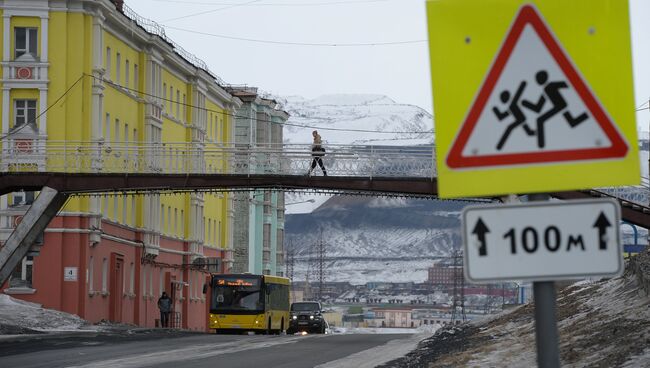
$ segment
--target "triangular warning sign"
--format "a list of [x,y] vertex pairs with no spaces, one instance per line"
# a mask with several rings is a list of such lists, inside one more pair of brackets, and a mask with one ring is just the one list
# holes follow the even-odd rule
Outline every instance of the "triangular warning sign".
[[604,109],[574,66],[535,8],[526,4],[519,11],[456,137],[446,158],[447,165],[453,169],[518,165],[622,158],[627,154],[629,147]]

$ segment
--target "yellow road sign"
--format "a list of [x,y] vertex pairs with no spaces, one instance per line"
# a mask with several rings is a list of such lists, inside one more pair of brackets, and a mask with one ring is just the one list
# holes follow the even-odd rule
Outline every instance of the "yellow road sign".
[[524,1],[439,0],[427,2],[436,138],[437,164],[440,197],[458,197],[569,190],[596,187],[639,184],[640,178],[634,107],[628,4],[625,0]]

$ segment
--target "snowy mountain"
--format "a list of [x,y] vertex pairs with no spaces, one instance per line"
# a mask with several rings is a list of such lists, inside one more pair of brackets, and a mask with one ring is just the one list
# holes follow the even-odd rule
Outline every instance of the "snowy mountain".
[[448,201],[362,197],[334,196],[312,213],[288,215],[285,223],[286,245],[293,250],[295,262],[294,280],[304,280],[309,269],[310,279],[314,280],[320,241],[324,244],[326,281],[346,281],[356,284],[364,284],[369,281],[402,282],[412,281],[423,282],[427,276],[427,268],[437,261],[448,256],[450,249],[461,245],[459,211],[468,203],[455,201]]
[[311,143],[311,130],[317,129],[326,144],[377,144],[404,145],[431,144],[433,140],[433,122],[432,115],[426,111],[414,105],[400,104],[383,95],[359,94],[338,94],[334,95],[326,95],[313,99],[306,99],[300,96],[274,97],[291,116],[284,130],[285,143]]

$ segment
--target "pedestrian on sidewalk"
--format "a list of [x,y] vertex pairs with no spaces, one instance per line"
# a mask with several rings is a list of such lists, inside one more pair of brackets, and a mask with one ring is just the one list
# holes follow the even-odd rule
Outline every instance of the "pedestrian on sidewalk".
[[322,146],[322,141],[321,137],[315,129],[312,133],[313,137],[313,142],[311,150],[313,159],[309,170],[307,175],[311,176],[312,171],[318,164],[322,171],[324,176],[327,176],[327,172],[323,163],[322,158],[325,154],[325,150]]
[[167,294],[163,291],[161,296],[158,300],[157,304],[160,311],[160,315],[161,327],[165,328],[169,328],[169,319],[171,312],[172,305],[172,301]]

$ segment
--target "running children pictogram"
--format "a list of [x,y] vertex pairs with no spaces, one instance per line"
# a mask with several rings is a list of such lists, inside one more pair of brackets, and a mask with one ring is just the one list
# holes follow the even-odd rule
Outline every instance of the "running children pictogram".
[[452,169],[505,166],[623,158],[629,150],[629,146],[604,108],[555,38],[550,28],[533,6],[525,5],[519,11],[463,122],[446,158],[447,165]]

